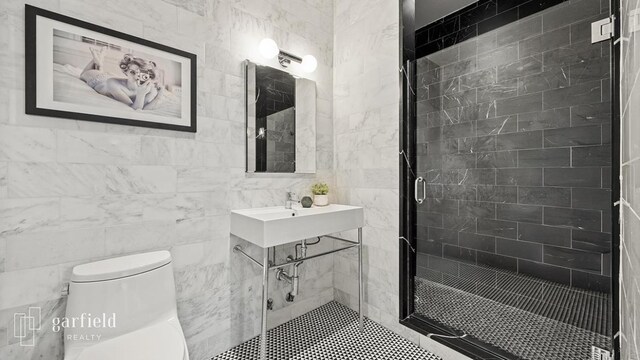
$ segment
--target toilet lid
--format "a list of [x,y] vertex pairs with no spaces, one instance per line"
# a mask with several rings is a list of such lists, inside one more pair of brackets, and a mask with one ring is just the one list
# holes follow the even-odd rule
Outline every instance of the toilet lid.
[[84,349],[79,355],[77,360],[182,360],[185,358],[185,348],[183,334],[177,329],[169,323],[161,323],[102,342]]

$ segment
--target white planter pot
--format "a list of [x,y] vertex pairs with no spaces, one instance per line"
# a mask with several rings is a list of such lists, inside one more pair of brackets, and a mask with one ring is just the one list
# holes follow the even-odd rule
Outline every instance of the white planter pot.
[[325,206],[329,204],[329,202],[328,195],[314,195],[314,205],[319,206]]

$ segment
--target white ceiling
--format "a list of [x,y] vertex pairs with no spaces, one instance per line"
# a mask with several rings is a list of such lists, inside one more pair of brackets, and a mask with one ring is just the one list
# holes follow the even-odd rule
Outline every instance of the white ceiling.
[[478,0],[415,0],[416,5],[415,24],[416,29],[418,29],[469,5],[476,2]]

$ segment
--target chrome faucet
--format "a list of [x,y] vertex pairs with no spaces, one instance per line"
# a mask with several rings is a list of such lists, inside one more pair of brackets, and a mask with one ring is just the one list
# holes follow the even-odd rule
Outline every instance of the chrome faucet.
[[293,203],[297,203],[301,200],[298,199],[298,197],[295,192],[287,192],[287,196],[285,204],[285,209],[291,209]]

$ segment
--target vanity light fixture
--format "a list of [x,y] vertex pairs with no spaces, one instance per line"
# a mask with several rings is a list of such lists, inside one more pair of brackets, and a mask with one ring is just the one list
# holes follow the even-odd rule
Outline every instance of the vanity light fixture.
[[317,67],[317,61],[315,57],[311,55],[306,55],[301,58],[288,52],[281,50],[273,39],[267,38],[260,41],[259,48],[260,54],[267,59],[271,59],[277,56],[279,62],[282,67],[287,68],[293,60],[294,61],[300,63],[303,71],[310,73],[314,72]]

